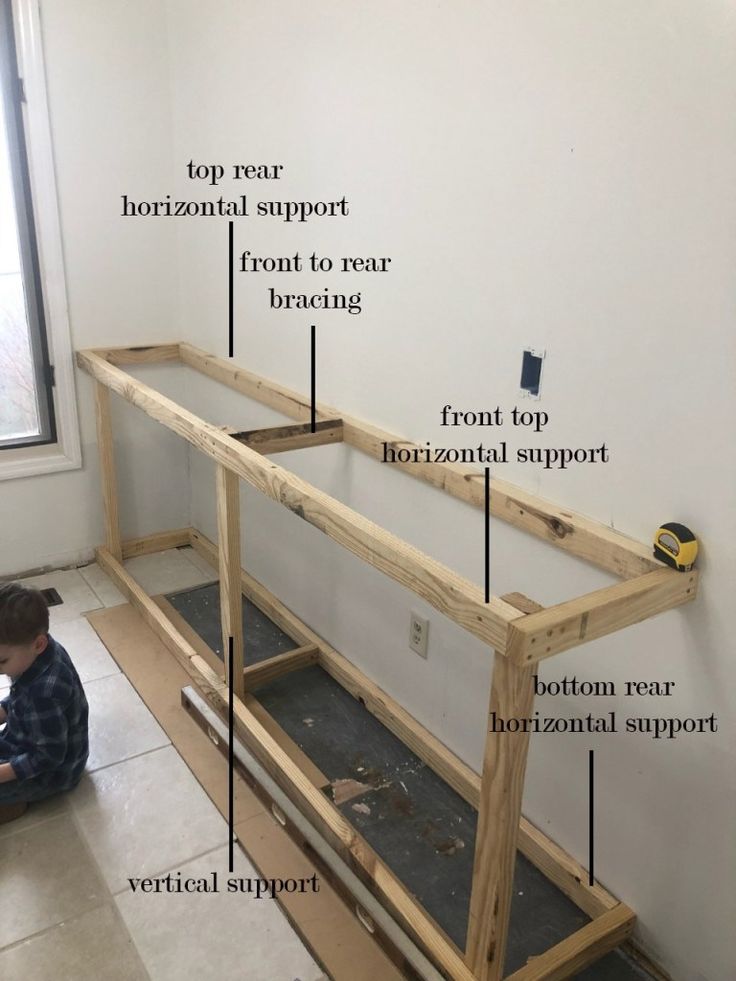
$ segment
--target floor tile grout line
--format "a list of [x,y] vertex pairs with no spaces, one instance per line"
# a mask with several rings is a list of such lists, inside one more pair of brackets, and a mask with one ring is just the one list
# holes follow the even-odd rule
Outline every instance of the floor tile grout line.
[[87,680],[79,678],[83,686],[112,677],[114,677],[122,673],[119,668],[117,670],[108,674],[93,678],[85,679]]
[[92,865],[96,871],[98,878],[102,884],[107,896],[107,902],[110,904],[120,926],[135,952],[139,962],[146,976],[150,979],[150,975],[145,965],[142,953],[135,942],[121,914],[113,893],[107,881],[102,868],[95,854],[81,821],[78,816],[74,807],[70,805],[70,810],[73,822],[79,837]]
[[39,930],[18,939],[0,948],[0,956],[26,943],[37,939],[63,926],[73,923],[94,911],[106,907],[115,908],[114,895],[110,893],[106,899],[101,899],[98,903],[92,904],[78,911],[71,916],[62,918]]
[[[199,789],[204,792],[206,798],[216,814],[224,820],[222,813],[220,809],[208,791],[203,785],[197,775],[193,770],[189,762],[181,753],[176,745],[172,742],[172,747],[194,778]],[[212,854],[228,844],[226,839],[223,844],[212,847],[199,854],[180,861],[176,863],[169,869],[157,874],[160,876],[179,870],[183,867],[205,856]],[[239,851],[245,864],[249,870],[249,874],[260,875],[259,871],[252,861],[243,844],[242,840],[238,839]],[[289,918],[281,907],[279,903],[271,897],[272,901],[279,912],[287,928],[294,932],[296,936],[304,942],[300,936],[299,931],[295,931],[289,920]],[[129,887],[128,889],[124,888],[113,893],[116,903],[120,900],[120,897],[127,894]],[[200,575],[205,575],[204,570],[197,564],[191,561],[190,556],[185,553],[185,557],[194,567]],[[140,692],[137,692],[155,720],[159,722],[167,735],[166,729],[150,709],[144,699]],[[325,974],[320,974],[320,978],[316,981],[329,981],[329,975]],[[130,682],[135,687],[123,667],[119,665],[123,674]],[[313,957],[310,948],[306,945],[307,952]],[[244,818],[242,823],[248,821],[251,816]],[[186,588],[195,588],[197,584],[194,585]],[[211,575],[211,570],[208,570],[207,575]],[[143,953],[139,951],[141,958]]]
[[113,761],[93,769],[86,769],[84,772],[89,775],[102,772],[116,766],[124,764],[167,748],[173,745],[167,736],[167,741],[162,744],[123,758],[123,759]]
[[[108,895],[112,901],[112,906],[128,937],[130,937],[131,943],[136,952],[138,958],[147,974],[143,957],[126,925],[116,899],[129,891],[129,887],[113,893],[92,850],[91,845],[87,838],[75,807],[71,805],[66,813],[71,815],[79,835],[106,890]],[[91,774],[101,772],[110,768],[153,753],[171,746],[187,767],[191,771],[184,759],[168,737],[167,733],[162,729],[167,739],[166,744],[156,747],[130,757],[110,763],[87,772]],[[165,875],[178,869],[185,865],[218,851],[227,845],[227,838],[220,844],[175,863],[171,868],[155,873],[146,877]],[[80,611],[79,618],[86,618],[86,614],[107,608],[102,599],[88,580],[80,573],[81,577],[101,604],[97,610]],[[184,553],[184,558],[200,575],[204,575],[204,571]],[[113,674],[107,675],[97,679],[90,679],[90,683],[108,677],[113,677],[120,674],[127,677],[118,664],[118,670]],[[221,812],[205,792],[208,803],[218,817],[222,818]],[[143,703],[150,717],[159,725],[158,721],[147,705]],[[44,931],[40,931],[38,935],[60,926],[55,924]],[[247,864],[251,864],[247,856],[241,852]],[[22,943],[31,938],[25,938],[17,943]],[[198,789],[202,790],[201,784],[197,781]],[[100,906],[109,905],[103,902]],[[94,909],[99,907],[90,907]]]
[[[74,922],[95,909],[110,907],[129,940],[145,973],[150,978],[141,953],[127,927],[115,898],[126,893],[126,889],[113,893],[96,858],[77,813],[77,809],[70,803],[60,814],[52,815],[35,822],[28,828],[18,830],[29,830],[56,818],[69,817],[74,825],[94,870],[107,895],[106,900],[90,906],[69,919],[62,920],[2,948],[0,952],[4,952],[45,934],[67,923]],[[163,729],[162,731],[168,742],[124,759],[116,761],[86,772],[90,774],[100,772],[171,746],[186,765],[186,763]],[[100,604],[99,607],[78,611],[77,616],[59,621],[59,624],[70,622],[75,619],[87,619],[87,614],[108,608],[92,584],[77,569],[82,580]],[[170,868],[154,874],[164,875],[207,855],[214,853],[227,845],[227,839],[220,844],[180,861]],[[82,684],[92,683],[120,674],[126,676],[119,666],[115,672],[91,679]],[[185,554],[184,559],[201,575],[203,571]],[[144,706],[150,717],[159,725],[158,721],[144,701]],[[222,816],[217,807],[208,799],[209,804],[220,819]],[[13,836],[15,831],[5,837]]]
[[114,584],[103,570],[99,567],[98,562],[94,561],[80,568],[80,574],[82,578],[87,584],[89,588],[101,604],[101,608],[107,608],[107,605],[89,580],[84,575],[82,569],[90,568],[92,566],[96,566],[110,585],[114,588]]
[[[227,837],[223,843],[207,849],[188,858],[179,861],[173,865],[162,870],[146,875],[138,877],[144,879],[148,878],[153,879],[162,877],[179,870],[184,866],[207,856],[227,847]],[[128,886],[111,893],[114,899],[131,892],[129,883]]]
[[[64,917],[40,931],[34,933],[20,939],[12,944],[1,948],[0,952],[4,952],[11,947],[36,937],[67,922],[72,922],[80,916],[102,906],[114,903],[113,895],[107,883],[100,867],[74,811],[73,807],[70,802],[66,809],[60,814],[55,816],[56,819],[69,818],[74,826],[78,838],[101,887],[104,895],[99,897],[99,901],[91,904],[68,919]],[[39,825],[34,825],[26,830],[31,830]],[[49,817],[49,821],[54,819]]]
[[[205,570],[199,565],[194,561],[190,555],[186,553],[185,549],[181,549],[182,553],[187,560],[200,574],[205,574]],[[189,547],[193,554],[198,554],[191,545]],[[213,566],[209,567],[215,572],[216,572]]]
[[118,904],[115,898],[115,894],[112,894],[112,908],[113,914],[120,927],[129,939],[131,946],[135,952],[140,966],[146,978],[151,981],[151,976],[144,960],[143,953],[139,948],[134,939],[132,934],[129,930]]
[[[15,828],[11,827],[10,830],[4,831],[0,835],[0,842],[22,833],[29,831],[71,812],[71,805],[66,804],[64,808],[59,812],[39,817],[29,822],[21,823],[19,820],[20,826]],[[7,822],[11,824],[14,822]]]

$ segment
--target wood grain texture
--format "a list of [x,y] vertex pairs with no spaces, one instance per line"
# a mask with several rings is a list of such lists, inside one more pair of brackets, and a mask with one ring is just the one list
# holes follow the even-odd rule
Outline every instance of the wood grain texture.
[[[237,696],[234,700],[235,726],[238,735],[300,809],[398,917],[422,949],[456,981],[474,981],[457,950],[341,813],[289,757],[273,736]],[[221,715],[227,712],[228,688],[219,676],[167,621],[161,610],[133,579],[123,566],[104,549],[98,549],[98,560],[118,588],[125,594],[168,649],[172,652],[202,693]]]
[[518,664],[530,664],[613,632],[693,600],[697,594],[698,572],[680,573],[670,568],[660,568],[634,579],[612,585],[519,619],[510,626],[508,655]]
[[[280,892],[275,900],[330,978],[348,978],[352,981],[402,981],[403,975],[360,923],[354,913],[355,901],[346,902],[331,886],[321,867],[317,867],[273,818],[270,802],[265,806],[245,782],[235,775],[235,831],[237,840],[259,875],[265,878],[291,877],[308,879],[317,872],[319,879],[319,892],[306,894]],[[173,744],[225,820],[228,815],[228,770],[209,732],[193,725],[193,718],[181,708],[181,690],[193,684],[192,679],[147,626],[137,609],[127,604],[90,613],[87,619],[165,731]],[[80,981],[78,974],[69,976],[57,970],[54,981]],[[194,978],[204,981],[201,970]],[[228,981],[220,970],[218,977]]]
[[618,900],[598,883],[588,885],[588,870],[528,820],[522,816],[519,827],[518,850],[587,915],[594,918],[618,905]]
[[104,361],[92,352],[77,353],[78,364],[96,379],[187,440],[198,449],[321,531],[366,562],[418,595],[458,624],[503,652],[506,646],[509,625],[520,613],[494,596],[487,605],[480,588],[422,552],[258,453],[239,443],[226,433],[200,419],[174,402]]
[[241,566],[240,549],[240,501],[238,477],[221,464],[216,470],[216,492],[219,547],[219,589],[225,673],[226,679],[229,683],[229,646],[232,637],[233,668],[232,689],[241,700],[244,696],[244,645],[240,575]]
[[[415,901],[400,882],[340,812],[298,767],[249,708],[237,696],[234,701],[236,731],[238,735],[302,811],[338,850],[398,917],[422,949],[456,981],[474,981],[457,950],[429,916]],[[219,676],[167,621],[161,610],[106,549],[99,549],[98,560],[113,581],[141,613],[144,619],[176,657],[203,694],[222,716],[227,710],[228,688]]]
[[[478,804],[480,777],[422,725],[396,701],[321,637],[304,623],[265,587],[241,569],[241,586],[246,597],[298,643],[314,647],[318,652],[318,663],[332,677],[463,797],[477,808]],[[192,529],[190,540],[193,547],[211,564],[217,564],[217,546],[196,529]]]
[[195,652],[205,660],[210,666],[224,681],[224,664],[217,655],[207,644],[204,640],[171,603],[166,595],[159,594],[151,597],[152,600],[164,614],[173,626]]
[[[264,586],[241,569],[241,584],[244,595],[276,623],[286,633],[299,643],[315,645],[319,651],[319,663],[341,686],[357,699],[382,723],[472,806],[479,809],[481,776],[463,761],[387,693],[303,622]],[[587,870],[543,832],[522,816],[519,823],[518,849],[566,895],[590,916],[596,916],[618,904],[618,900],[597,883],[589,887]],[[218,562],[216,545],[197,529],[191,529],[190,542],[197,552],[215,568]],[[530,612],[541,610],[540,605],[519,593],[503,595],[503,600]]]
[[109,363],[116,365],[146,364],[180,360],[178,342],[130,347],[113,347],[96,349],[96,353]]
[[[325,776],[278,724],[267,713],[255,696],[246,694],[243,699],[275,739],[316,786],[323,787],[330,783]],[[203,639],[170,603],[166,596],[158,595],[150,598],[169,620],[198,656],[202,658],[224,682],[224,664]],[[288,655],[281,655],[257,664],[244,670],[246,693],[251,681],[258,681],[258,673],[270,680],[289,669],[287,665],[273,663]],[[299,655],[301,650],[288,653]],[[249,671],[257,673],[248,677]],[[311,649],[316,654],[316,649]]]
[[[238,699],[235,704],[235,725],[238,736],[305,815],[356,871],[367,873],[367,881],[402,923],[423,950],[456,981],[473,981],[473,976],[450,941],[440,932],[432,920],[410,895],[402,884],[328,798],[312,784],[279,746],[249,709]],[[202,659],[195,657],[190,664],[198,676],[197,685],[207,699],[221,715],[227,703],[227,689],[216,675]]]
[[[493,478],[491,482],[491,514],[518,528],[622,578],[631,578],[660,567],[653,557],[651,546],[636,541],[608,526],[542,499],[507,482]],[[300,393],[220,359],[190,344],[181,343],[180,352],[182,362],[235,390],[294,419],[309,420],[311,408],[309,400]],[[480,508],[485,508],[484,473],[462,465],[438,463],[386,463],[412,476]],[[344,442],[382,462],[384,456],[384,444],[395,450],[423,449],[410,441],[350,416],[336,408],[319,403],[317,407],[317,418],[324,419],[336,416],[343,419]]]
[[106,547],[116,559],[122,559],[122,547],[119,520],[117,485],[111,419],[110,390],[98,382],[94,387],[97,436],[103,503]]
[[[293,419],[307,421],[311,420],[311,401],[295,391],[257,375],[229,361],[210,354],[203,350],[188,343],[182,343],[178,346],[182,363],[235,390]],[[316,414],[317,420],[341,417],[341,413],[333,411],[325,412],[318,404]]]
[[316,421],[314,433],[310,423],[274,427],[231,433],[235,439],[265,455],[341,442],[343,437],[342,421],[338,419]]
[[[328,839],[349,861],[402,922],[420,946],[450,977],[459,981],[476,981],[454,946],[361,837],[289,757],[287,752],[240,700],[236,698],[236,728],[239,734],[286,791]],[[227,689],[222,679],[188,643],[118,561],[103,547],[98,552],[98,562],[127,597],[219,712],[224,712],[227,704]],[[534,968],[535,974],[513,976],[516,981],[569,977],[563,971],[571,965],[571,970],[592,963],[619,942],[619,930],[623,940],[631,926],[601,917],[523,969]],[[252,593],[250,598],[263,604],[264,611],[271,615],[268,603],[283,629],[296,637],[319,639],[262,586],[242,572]],[[544,835],[527,823],[526,833],[535,837],[533,852],[547,856],[541,870],[554,869],[559,856]],[[217,547],[193,529],[189,540],[210,561],[217,558]],[[507,659],[497,658],[498,664],[513,671],[521,671]],[[525,837],[525,821],[521,820],[521,839]],[[616,904],[615,910],[625,910],[622,904]],[[569,876],[569,868],[562,873]]]
[[173,625],[166,615],[146,593],[125,568],[104,546],[96,549],[96,562],[112,580],[116,586],[139,611],[148,625],[184,668],[191,674],[190,661],[197,652]]
[[506,981],[564,981],[598,960],[625,940],[633,930],[636,918],[632,910],[623,904],[618,904],[543,954],[530,960],[527,965],[507,977]]
[[[465,960],[479,981],[499,981],[502,977],[511,905],[511,898],[529,739],[529,733],[487,732],[480,796]],[[519,666],[496,653],[494,663],[489,713],[495,712],[502,717],[524,717],[531,714],[534,697],[533,668]]]
[[245,684],[246,690],[253,690],[296,670],[308,667],[318,662],[319,656],[319,649],[313,644],[308,644],[290,651],[280,654],[246,667],[244,671]]
[[189,545],[190,528],[186,527],[158,533],[133,539],[128,539],[122,542],[122,555],[124,559],[130,558],[140,555],[149,554],[182,546]]
[[256,696],[246,692],[244,703],[294,763],[315,787],[323,790],[330,786],[330,780],[302,750],[298,745],[269,713],[265,707],[259,702]]
[[[521,809],[529,736],[523,733],[494,733],[487,724],[484,761],[478,799],[478,820],[466,947],[466,960],[481,981],[500,981],[504,968],[518,838],[520,833]],[[534,698],[534,675],[532,669],[507,662],[495,653],[489,713],[497,712],[506,717],[530,714]],[[543,611],[543,607],[522,593],[506,593],[502,599],[527,615]]]
[[[311,643],[245,667],[243,672],[245,690],[252,690],[270,682],[292,671],[307,667],[318,662],[320,650]],[[153,602],[159,607],[181,635],[200,656],[224,679],[224,664],[202,638],[163,594],[151,597]]]

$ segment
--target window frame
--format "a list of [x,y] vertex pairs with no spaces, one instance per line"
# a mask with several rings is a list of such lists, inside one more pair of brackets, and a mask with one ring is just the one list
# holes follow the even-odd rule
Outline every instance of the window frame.
[[36,446],[56,442],[53,369],[49,357],[37,244],[22,113],[24,98],[23,86],[20,81],[13,32],[13,18],[12,5],[6,0],[0,0],[0,15],[3,19],[3,48],[5,48],[5,29],[8,30],[7,60],[3,57],[0,73],[10,168],[11,185],[15,211],[19,250],[20,273],[25,299],[26,323],[31,356],[38,414],[39,433],[14,438],[0,437],[0,452],[23,446]]
[[56,441],[48,443],[4,448],[0,453],[0,480],[80,468],[82,464],[75,386],[73,353],[70,332],[61,234],[49,116],[38,0],[11,0],[18,73],[22,81],[25,98],[21,105],[33,221],[49,363],[53,366],[54,386],[51,390],[56,427]]

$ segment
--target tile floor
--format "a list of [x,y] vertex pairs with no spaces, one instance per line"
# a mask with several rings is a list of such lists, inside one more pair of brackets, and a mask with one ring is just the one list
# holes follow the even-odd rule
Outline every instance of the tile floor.
[[[0,978],[34,981],[175,981],[189,977],[204,981],[320,981],[324,976],[273,900],[218,894],[140,894],[131,892],[127,878],[178,872],[199,878],[216,869],[227,874],[227,825],[82,614],[125,601],[103,572],[94,564],[82,569],[50,573],[25,580],[38,588],[55,587],[65,602],[50,610],[52,634],[67,648],[80,674],[90,705],[90,756],[85,777],[73,793],[33,806],[20,820],[0,826]],[[213,580],[213,572],[190,548],[134,558],[125,564],[150,593],[169,591]],[[245,857],[236,850],[236,876],[258,875]],[[6,676],[0,676],[0,695],[8,686]]]

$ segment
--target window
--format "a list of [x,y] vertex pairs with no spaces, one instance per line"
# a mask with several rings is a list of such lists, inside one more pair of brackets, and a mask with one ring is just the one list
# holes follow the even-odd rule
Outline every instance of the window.
[[3,0],[0,34],[0,249],[0,407],[0,450],[21,445],[56,442],[56,432],[52,389],[53,377],[49,361],[44,316],[22,116],[22,85],[19,80],[13,35],[10,2]]
[[37,0],[0,0],[0,479],[78,467],[81,463],[61,248]]

